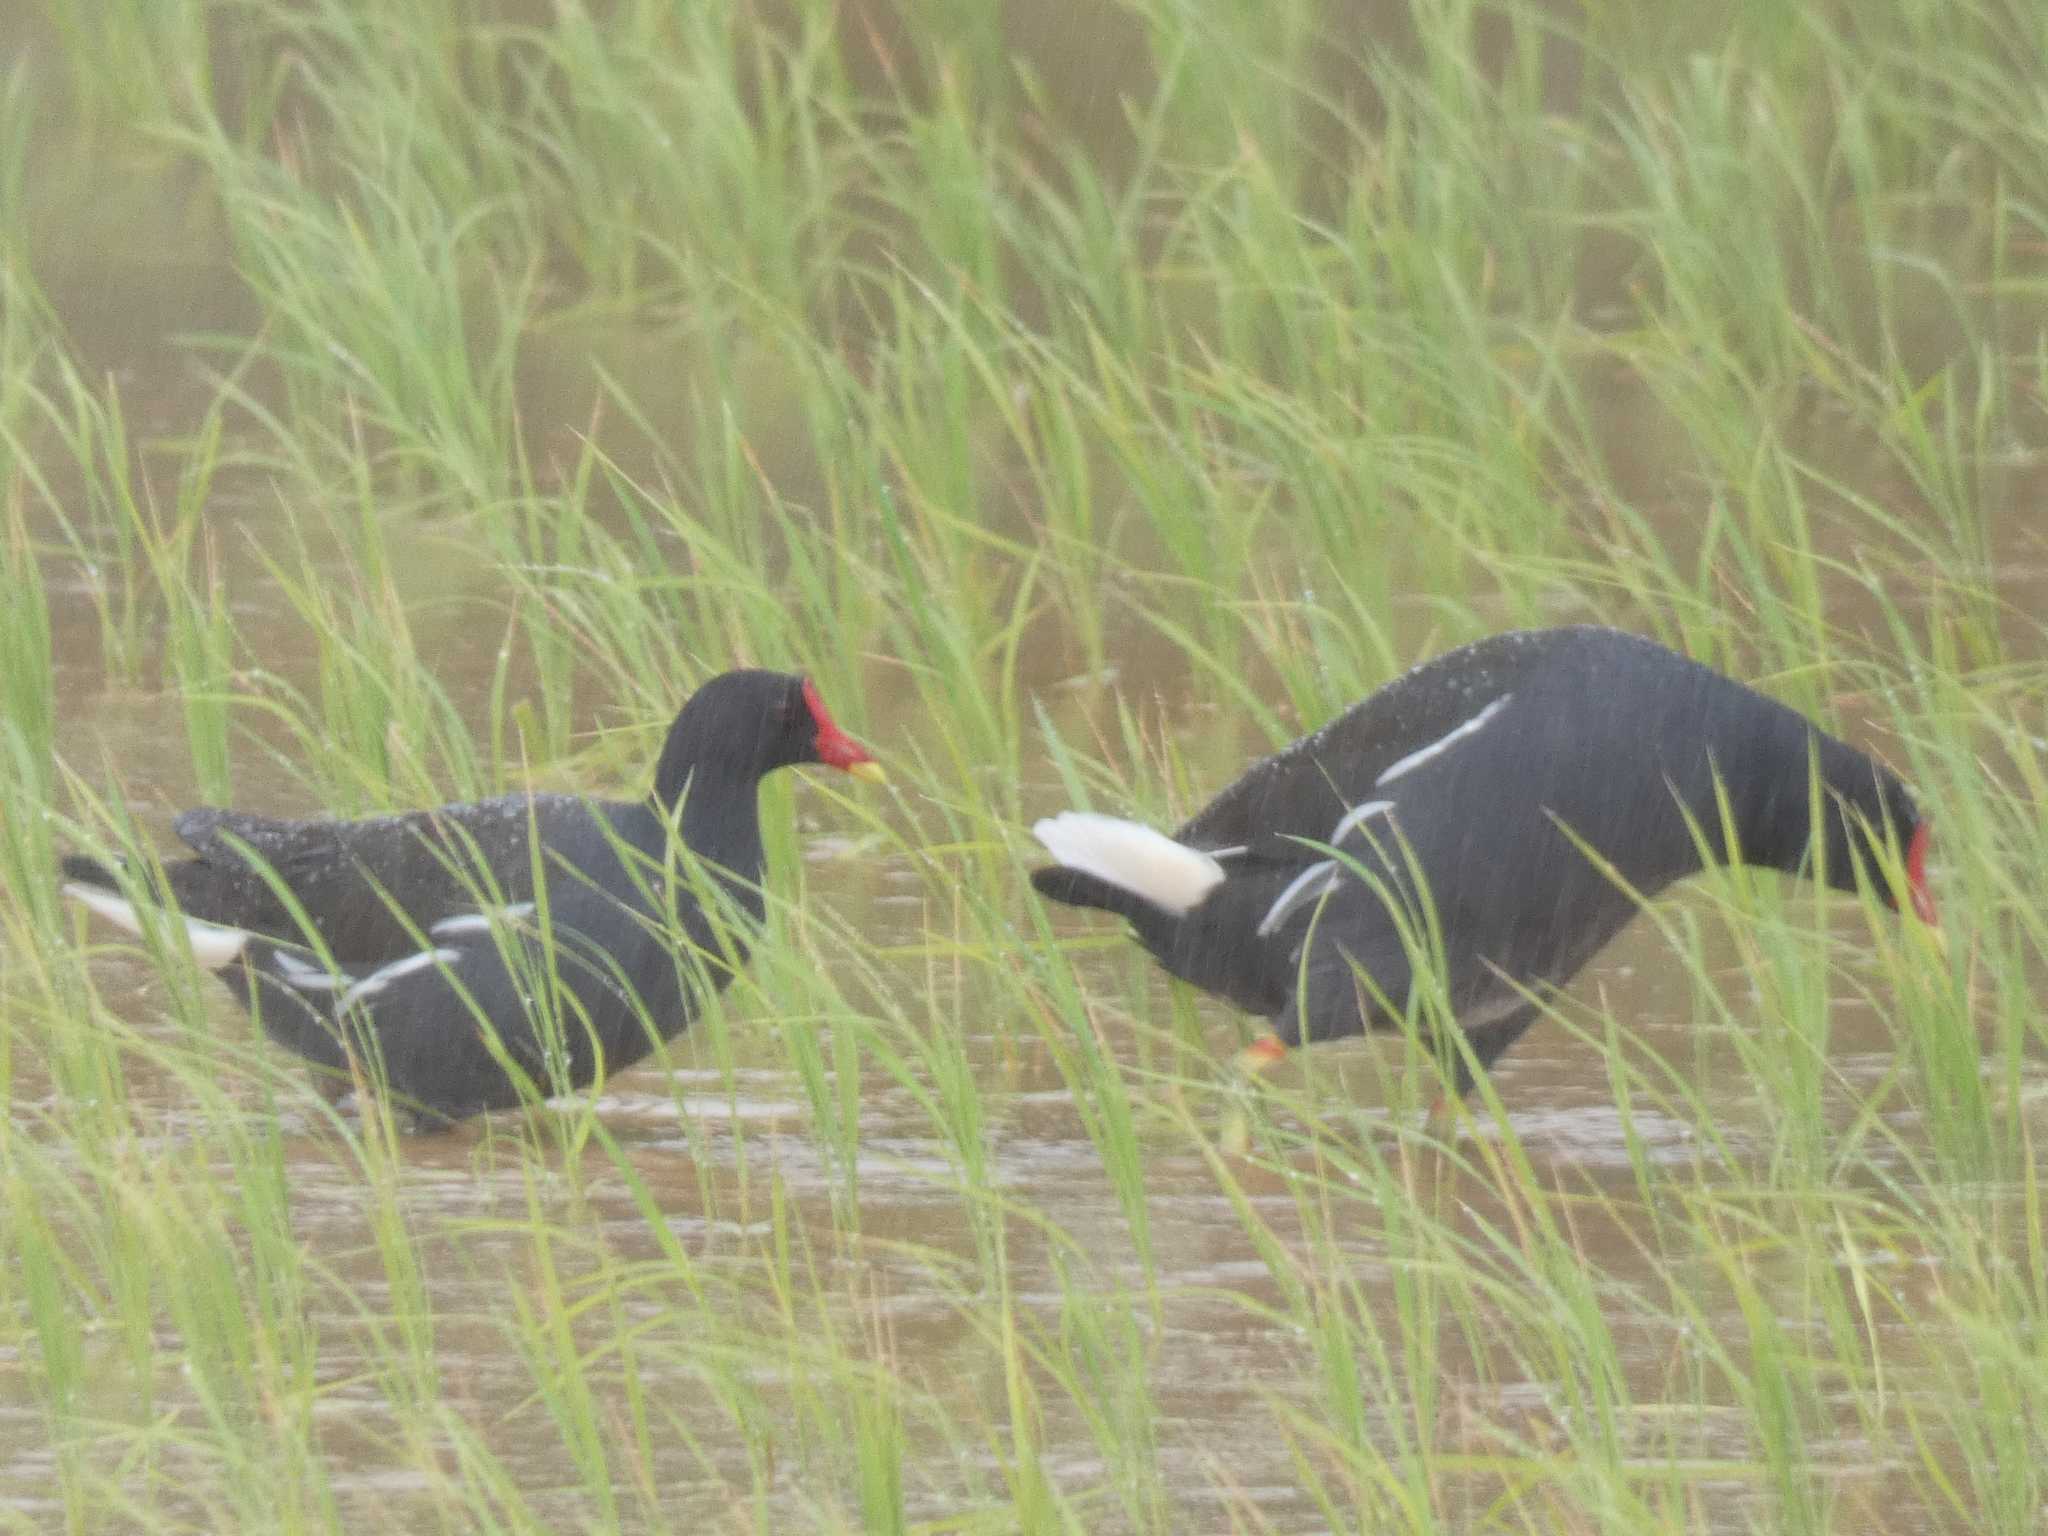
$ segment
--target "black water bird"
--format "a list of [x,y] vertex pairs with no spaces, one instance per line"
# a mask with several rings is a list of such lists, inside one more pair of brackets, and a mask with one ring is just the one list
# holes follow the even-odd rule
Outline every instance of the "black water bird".
[[[808,678],[746,669],[711,678],[687,701],[668,732],[647,798],[617,801],[528,793],[367,820],[279,820],[215,809],[189,810],[173,826],[194,855],[163,867],[193,954],[258,1015],[268,1036],[326,1071],[330,1087],[376,1065],[395,1098],[431,1125],[585,1086],[640,1059],[691,1021],[706,989],[721,989],[747,957],[747,933],[764,915],[758,784],[782,766],[818,763],[879,780],[880,765],[834,722]],[[89,858],[64,860],[65,894],[132,933],[143,930],[134,900],[161,904],[165,893]]]
[[[1393,1026],[1409,1006],[1418,953],[1440,953],[1441,996],[1483,1071],[1538,1019],[1545,995],[1569,981],[1659,889],[1703,869],[1703,856],[1811,874],[1844,891],[1866,878],[1890,905],[1902,893],[1932,930],[1936,915],[1925,876],[1930,826],[1896,774],[1780,703],[1647,639],[1602,627],[1569,627],[1498,635],[1432,659],[1249,771],[1170,837],[1129,821],[1072,811],[1037,822],[1033,832],[1058,863],[1033,872],[1033,886],[1051,900],[1122,915],[1167,972],[1271,1020],[1273,1030],[1239,1057],[1254,1072],[1296,1046]],[[1452,1069],[1456,1093],[1473,1085],[1462,1053]]]

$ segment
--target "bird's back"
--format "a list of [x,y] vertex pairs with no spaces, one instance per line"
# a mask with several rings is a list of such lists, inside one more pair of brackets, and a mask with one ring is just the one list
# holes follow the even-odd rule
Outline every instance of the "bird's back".
[[1268,1010],[1294,991],[1312,919],[1316,946],[1369,961],[1388,976],[1405,971],[1405,947],[1431,934],[1442,946],[1447,986],[1461,1007],[1492,995],[1513,981],[1563,983],[1615,934],[1645,897],[1700,868],[1700,845],[1722,852],[1721,796],[1739,829],[1767,823],[1774,796],[1805,796],[1805,743],[1825,738],[1793,710],[1652,642],[1609,629],[1573,628],[1498,636],[1439,658],[1405,675],[1300,742],[1256,764],[1175,835],[1189,846],[1221,852],[1227,879],[1202,906],[1172,926],[1139,924],[1142,937],[1171,971],[1249,1006]]
[[168,867],[172,888],[186,914],[289,942],[304,941],[301,913],[336,959],[361,961],[405,953],[436,923],[486,906],[528,903],[535,893],[534,834],[538,835],[546,878],[580,877],[621,890],[630,888],[622,848],[659,849],[660,821],[644,806],[557,795],[516,795],[433,810],[354,820],[281,820],[216,809],[195,810],[178,818],[174,828],[196,856]]

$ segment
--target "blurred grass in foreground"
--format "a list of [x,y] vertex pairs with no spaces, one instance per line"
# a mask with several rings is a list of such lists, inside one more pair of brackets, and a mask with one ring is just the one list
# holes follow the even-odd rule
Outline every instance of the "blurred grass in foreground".
[[[2038,1183],[2048,862],[2043,389],[2048,383],[2048,23],[2023,4],[1376,4],[742,5],[40,0],[0,25],[0,758],[0,1530],[660,1530],[2036,1531],[2044,1502],[2048,1294]],[[1596,972],[1546,1026],[1586,1074],[1568,1110],[1509,1080],[1448,1149],[1411,1130],[1422,1084],[1397,1042],[1308,1054],[1259,1108],[1251,1163],[1209,1151],[1234,1022],[1172,994],[1120,939],[1053,926],[1022,886],[1027,820],[1072,801],[1165,820],[1415,659],[1491,629],[1591,617],[1675,641],[1875,745],[1935,806],[1948,966],[1881,911],[1734,873],[1639,924],[1659,992]],[[432,802],[513,785],[634,785],[682,694],[705,673],[747,662],[801,667],[891,762],[893,792],[771,791],[772,931],[748,974],[632,1093],[431,1143],[327,1112],[187,961],[112,947],[57,906],[48,872],[70,833],[155,844],[169,807],[226,797],[301,814]]]

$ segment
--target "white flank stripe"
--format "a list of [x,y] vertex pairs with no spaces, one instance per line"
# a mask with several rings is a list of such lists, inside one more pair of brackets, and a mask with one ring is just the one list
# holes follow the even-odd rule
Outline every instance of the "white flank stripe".
[[[203,968],[218,969],[232,962],[242,953],[251,935],[244,930],[187,917],[183,919],[188,944],[195,959]],[[62,893],[129,933],[142,935],[143,926],[134,906],[114,892],[101,887],[80,882],[68,882],[62,888]]]
[[1297,875],[1274,901],[1256,929],[1256,934],[1261,937],[1269,935],[1297,908],[1319,899],[1337,886],[1342,878],[1335,859],[1326,859],[1310,865]]
[[1186,846],[1157,831],[1134,822],[1098,814],[1072,811],[1036,822],[1032,832],[1060,865],[1089,874],[1130,892],[1175,915],[1191,910],[1226,878],[1215,856]]
[[1346,834],[1368,819],[1392,810],[1395,804],[1392,800],[1381,799],[1365,802],[1355,807],[1339,820],[1327,839],[1328,844],[1333,847],[1340,843]]
[[280,979],[295,990],[303,992],[333,991],[340,987],[354,985],[355,978],[345,973],[332,973],[301,959],[289,950],[277,949],[272,951],[273,965]]
[[428,931],[432,937],[450,937],[468,933],[488,931],[495,923],[510,923],[529,917],[536,909],[536,903],[528,901],[499,907],[491,910],[459,914],[442,920],[432,925]]
[[437,946],[390,963],[351,985],[342,995],[337,1005],[337,1012],[345,1011],[359,1001],[374,996],[399,979],[432,966],[452,964],[462,958],[459,950]]
[[1475,715],[1434,742],[1403,757],[1386,769],[1376,780],[1375,788],[1382,787],[1428,762],[1462,739],[1480,730],[1512,700],[1514,694],[1508,693],[1498,697]]

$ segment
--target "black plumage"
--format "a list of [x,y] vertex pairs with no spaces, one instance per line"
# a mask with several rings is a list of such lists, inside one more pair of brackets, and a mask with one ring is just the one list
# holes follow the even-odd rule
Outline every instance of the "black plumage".
[[[1534,998],[1569,981],[1654,893],[1702,868],[1702,854],[1793,872],[1821,867],[1830,886],[1854,890],[1859,865],[1884,893],[1879,848],[1906,854],[1908,891],[1924,919],[1934,917],[1924,878],[1928,827],[1898,776],[1788,707],[1653,642],[1608,628],[1572,627],[1500,635],[1440,656],[1398,679],[1313,734],[1255,765],[1173,835],[1173,843],[1207,857],[1177,866],[1172,849],[1126,853],[1127,835],[1073,814],[1039,823],[1039,835],[1063,863],[1034,872],[1033,884],[1047,898],[1122,914],[1168,972],[1272,1020],[1276,1040],[1253,1050],[1268,1059],[1284,1047],[1387,1027],[1409,1006],[1417,948],[1439,943],[1444,992],[1481,1068],[1498,1058],[1541,1012]],[[1821,837],[1813,837],[1816,773]],[[1461,1057],[1457,1088],[1471,1086]]]
[[[185,812],[173,826],[194,854],[163,869],[195,951],[259,1017],[270,1037],[335,1075],[350,1074],[351,1058],[380,1070],[394,1095],[428,1120],[446,1121],[587,1085],[638,1060],[689,1023],[705,991],[721,989],[747,957],[749,935],[764,915],[758,783],[780,767],[815,762],[878,777],[872,758],[835,725],[806,678],[763,671],[732,671],[705,683],[670,727],[648,797],[627,802],[526,794],[360,821],[284,821],[213,809]],[[139,926],[113,869],[77,856],[64,862],[67,894],[131,929]]]

